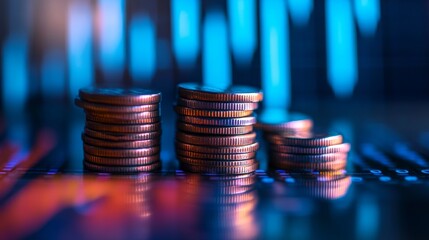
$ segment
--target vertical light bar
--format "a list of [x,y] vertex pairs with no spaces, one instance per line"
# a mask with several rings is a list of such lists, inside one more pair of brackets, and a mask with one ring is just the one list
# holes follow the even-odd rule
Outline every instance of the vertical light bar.
[[155,29],[153,21],[146,16],[142,15],[137,15],[132,18],[130,25],[129,33],[130,39],[130,54],[129,52],[130,60],[130,67],[131,73],[133,80],[139,81],[146,80],[150,80],[153,76],[155,72],[156,66],[156,36]]
[[363,35],[367,36],[371,36],[375,34],[380,17],[380,0],[354,0],[354,7],[356,19],[360,30]]
[[28,43],[25,35],[17,34],[13,34],[6,38],[2,51],[3,74],[2,75],[2,92],[4,109],[8,112],[20,112],[24,109],[29,93],[28,70]]
[[62,56],[60,52],[56,50],[49,50],[43,58],[42,62],[41,71],[41,85],[42,95],[46,98],[59,98],[64,95],[65,85],[65,78],[64,61]]
[[225,88],[231,85],[231,71],[229,51],[227,37],[226,21],[223,13],[216,11],[207,13],[204,23],[203,30],[203,82],[208,86],[221,88]]
[[265,108],[276,109],[287,109],[290,104],[290,76],[289,53],[289,45],[287,9],[285,0],[261,0],[260,12],[261,36],[261,51],[262,85],[264,96],[264,104]]
[[288,0],[290,13],[291,14],[291,18],[294,24],[298,26],[305,26],[308,22],[313,9],[313,0]]
[[73,1],[69,7],[68,18],[67,48],[68,64],[69,90],[69,96],[73,99],[77,94],[79,88],[89,85],[93,82],[94,72],[93,68],[92,45],[92,24],[91,9],[89,3],[85,1]]
[[328,79],[336,96],[344,98],[352,95],[357,79],[357,65],[356,46],[355,31],[352,13],[352,8],[350,0],[326,0],[326,30],[327,55]]
[[236,61],[240,64],[247,65],[251,62],[256,45],[256,17],[255,0],[228,0],[228,11],[231,42],[233,56],[234,56]]
[[106,78],[111,78],[116,77],[122,73],[124,65],[124,48],[125,50],[124,41],[124,30],[125,8],[125,0],[98,0],[99,6],[99,50],[101,67]]
[[178,63],[179,67],[184,68],[192,67],[197,57],[200,46],[199,42],[200,4],[200,0],[171,0],[171,10],[172,28],[173,50]]

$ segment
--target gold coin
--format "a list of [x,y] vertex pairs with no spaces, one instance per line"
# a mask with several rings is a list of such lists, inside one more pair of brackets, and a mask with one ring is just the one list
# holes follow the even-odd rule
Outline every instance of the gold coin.
[[141,125],[126,125],[112,124],[108,124],[98,123],[90,121],[86,121],[86,127],[93,130],[100,131],[112,132],[121,133],[141,133],[159,131],[161,130],[161,125],[158,121],[158,123],[154,123]]
[[222,118],[231,118],[244,117],[249,116],[253,114],[252,110],[237,111],[227,110],[229,111],[209,110],[204,110],[188,108],[180,106],[175,106],[175,110],[177,114],[183,115],[197,117],[201,117]]
[[248,134],[232,136],[203,136],[188,134],[179,131],[176,132],[176,137],[179,141],[191,144],[199,145],[214,146],[240,146],[247,145],[251,144],[255,142],[256,134],[255,132]]
[[253,126],[249,125],[247,126],[225,127],[217,127],[207,126],[195,125],[181,122],[177,122],[177,128],[185,132],[197,133],[202,134],[224,135],[236,135],[245,134],[249,133],[253,131]]
[[159,153],[160,148],[157,146],[148,148],[128,149],[113,149],[97,147],[85,144],[84,145],[84,152],[92,155],[104,157],[116,157],[120,158],[139,157],[150,156]]

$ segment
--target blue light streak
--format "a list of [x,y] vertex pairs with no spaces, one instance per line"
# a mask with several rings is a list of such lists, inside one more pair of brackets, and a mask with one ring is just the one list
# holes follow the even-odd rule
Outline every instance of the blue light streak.
[[73,100],[78,93],[79,88],[90,85],[93,81],[94,75],[92,50],[93,52],[92,43],[92,29],[93,31],[92,23],[91,8],[89,4],[81,1],[74,1],[69,8],[68,17],[67,49],[68,63],[69,93],[70,98]]
[[301,27],[306,25],[308,22],[313,9],[313,4],[314,6],[313,0],[288,0],[290,13],[291,14],[291,18],[294,24]]
[[354,0],[354,6],[355,14],[358,25],[361,32],[364,36],[372,36],[376,33],[378,23],[380,19],[380,0]]
[[2,77],[2,87],[3,105],[6,112],[22,112],[25,106],[29,94],[28,63],[28,45],[26,35],[14,34],[6,38],[3,46],[2,53],[3,72]]
[[130,24],[129,36],[130,38],[130,50],[129,54],[130,58],[130,69],[132,77],[135,81],[150,80],[153,76],[156,69],[156,33],[155,27],[153,21],[146,16],[142,15],[138,15],[133,17]]
[[200,16],[200,0],[171,0],[171,8],[172,30],[173,50],[178,63],[179,67],[184,68],[192,67],[197,57],[200,46],[199,40]]
[[326,30],[327,55],[328,79],[334,92],[337,97],[345,98],[351,96],[357,80],[357,64],[355,31],[350,0],[326,0]]
[[255,50],[256,44],[256,15],[255,0],[228,0],[228,12],[232,52],[235,59],[239,64],[248,65],[251,61]]
[[208,12],[204,23],[203,36],[203,82],[208,86],[221,88],[225,88],[231,85],[231,73],[230,58],[228,46],[226,23],[223,13],[215,11],[215,12]]
[[64,95],[65,85],[65,74],[64,61],[63,57],[59,51],[55,50],[52,50],[47,52],[42,61],[41,72],[41,86],[42,94],[46,99],[53,98],[60,98]]
[[117,78],[121,75],[123,70],[125,57],[124,50],[125,49],[124,42],[125,0],[98,0],[99,6],[99,24],[100,33],[99,31],[100,59],[100,64],[106,78],[110,80]]
[[264,99],[263,103],[265,108],[278,109],[287,109],[290,104],[290,75],[289,52],[289,32],[287,12],[287,6],[284,0],[261,0],[260,5],[261,17],[260,21],[261,27],[261,49],[262,87],[264,95]]

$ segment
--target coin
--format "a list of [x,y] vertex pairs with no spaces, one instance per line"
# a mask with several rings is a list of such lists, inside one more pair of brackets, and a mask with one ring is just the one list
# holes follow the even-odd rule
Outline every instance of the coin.
[[259,117],[255,127],[263,130],[269,132],[292,132],[307,131],[311,129],[313,125],[313,121],[307,116],[303,114],[297,113],[289,113],[283,110],[264,110]]
[[127,166],[146,165],[151,164],[156,162],[160,160],[159,155],[155,155],[143,157],[125,158],[121,158],[101,157],[92,155],[85,153],[84,156],[85,160],[88,162],[100,165],[119,166]]
[[83,109],[88,112],[98,112],[119,113],[136,113],[141,112],[158,111],[161,105],[157,104],[151,104],[132,106],[109,105],[95,103],[83,101],[79,98],[75,98],[75,104]]
[[84,142],[90,145],[95,146],[107,148],[123,148],[127,149],[136,148],[145,148],[149,147],[158,146],[160,145],[160,139],[141,140],[125,141],[109,141],[93,138],[88,136],[84,134],[82,134],[82,138]]
[[104,119],[119,120],[126,121],[139,119],[146,118],[155,118],[160,116],[160,115],[159,111],[152,111],[148,112],[130,113],[120,113],[122,114],[114,113],[113,113],[91,112],[86,114],[87,116],[89,115],[93,117],[103,118]]
[[259,149],[259,145],[257,142],[247,145],[231,147],[212,147],[202,146],[184,143],[177,140],[175,145],[177,149],[194,152],[201,153],[225,154],[231,154],[244,153],[255,152]]
[[93,130],[102,131],[121,133],[142,133],[149,132],[160,131],[161,127],[160,123],[155,123],[140,125],[128,125],[108,124],[98,123],[90,121],[86,121],[86,127]]
[[236,154],[219,154],[201,153],[191,152],[178,149],[176,149],[176,154],[180,156],[188,157],[189,158],[206,159],[210,159],[226,161],[236,161],[254,158],[256,154],[255,153],[255,152]]
[[345,153],[350,151],[350,144],[346,143],[342,143],[344,144],[332,145],[334,146],[320,147],[300,147],[292,146],[274,145],[270,146],[271,149],[275,151],[280,152],[294,154],[301,154],[314,155],[319,154],[340,153]]
[[229,111],[211,110],[207,110],[195,109],[179,106],[175,106],[175,110],[177,114],[196,117],[201,117],[222,118],[233,118],[244,117],[252,115],[253,111],[251,110],[237,111],[227,110]]
[[181,122],[177,122],[177,128],[185,132],[197,133],[202,134],[224,135],[236,135],[245,134],[249,133],[253,131],[253,126],[250,125],[248,126],[224,127],[210,127],[212,126],[207,127],[199,125],[188,124],[186,123]]
[[178,85],[178,92],[180,96],[186,99],[206,101],[221,102],[258,102],[262,100],[263,96],[262,92],[259,90],[251,87],[241,86],[233,86],[223,89],[205,86],[197,83],[182,83]]
[[254,172],[258,168],[258,164],[257,163],[250,165],[246,166],[226,167],[213,167],[211,166],[209,167],[197,165],[192,165],[181,163],[181,166],[183,170],[192,172],[196,172],[206,174],[244,174]]
[[86,120],[100,123],[113,124],[144,124],[160,122],[160,117],[148,118],[125,119],[116,119],[100,117],[89,113],[87,114],[86,115]]
[[255,158],[237,161],[233,161],[215,160],[211,160],[194,158],[179,156],[178,159],[183,163],[191,165],[196,165],[210,167],[229,167],[242,166],[246,166],[257,163],[256,162]]
[[278,144],[294,146],[313,147],[320,147],[336,145],[343,143],[343,138],[341,134],[335,133],[325,133],[310,131],[300,131],[302,132],[291,133],[283,135],[277,134],[270,134],[265,137],[270,142],[274,144]]
[[158,153],[160,149],[158,146],[154,147],[147,148],[129,149],[113,149],[97,147],[85,144],[84,145],[84,152],[92,155],[104,157],[116,157],[120,158],[137,157],[143,157],[153,155]]
[[176,133],[176,138],[180,141],[191,144],[199,145],[214,146],[239,146],[248,145],[254,143],[256,137],[256,133],[245,134],[241,135],[227,136],[212,136],[208,137],[203,135],[196,135],[188,134],[178,131]]
[[128,173],[147,172],[156,170],[160,168],[161,164],[159,161],[149,165],[137,166],[108,166],[94,164],[84,161],[84,167],[89,170],[100,172],[113,173]]
[[139,133],[127,134],[129,133],[121,134],[123,133],[102,132],[96,131],[86,128],[84,130],[84,134],[93,138],[104,139],[104,140],[115,141],[136,141],[153,139],[157,139],[161,136],[161,132],[159,131],[151,132]]
[[223,126],[225,127],[232,126],[243,126],[252,125],[256,123],[256,118],[253,116],[237,118],[207,118],[197,117],[178,115],[177,118],[180,121],[187,123],[199,125]]
[[293,154],[277,152],[270,152],[269,154],[272,160],[285,160],[293,162],[300,162],[304,163],[309,162],[328,162],[333,161],[337,159],[346,159],[348,154],[344,153],[331,153],[327,154],[311,155],[307,155]]
[[178,97],[177,102],[178,106],[182,106],[195,109],[217,110],[231,110],[235,111],[254,110],[258,108],[258,103],[252,102],[239,103],[235,102],[214,102],[202,101],[192,100]]
[[79,89],[79,96],[82,100],[90,102],[106,104],[130,106],[152,104],[157,103],[161,101],[161,92],[157,91],[135,88],[113,88],[91,87],[86,88]]
[[330,171],[335,170],[343,169],[346,167],[347,161],[347,160],[343,158],[344,159],[335,159],[334,161],[324,162],[295,162],[283,160],[273,161],[270,162],[270,165],[277,168],[284,169],[290,169],[295,171],[304,170]]

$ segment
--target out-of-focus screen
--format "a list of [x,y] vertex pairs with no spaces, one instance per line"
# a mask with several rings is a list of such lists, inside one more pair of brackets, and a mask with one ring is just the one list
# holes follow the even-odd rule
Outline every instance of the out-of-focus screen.
[[[329,239],[423,239],[427,232],[429,170],[429,0],[0,0],[0,239]],[[262,90],[264,97],[258,108],[299,112],[309,115],[317,128],[341,133],[345,142],[352,144],[348,155],[340,159],[341,171],[322,174],[317,171],[306,173],[270,168],[271,147],[258,129],[259,150],[252,155],[259,164],[255,174],[247,174],[235,178],[190,174],[180,167],[175,146],[179,124],[173,106],[177,100],[177,83],[196,82],[207,86],[223,88],[232,85],[248,85]],[[161,168],[155,172],[124,176],[84,170],[83,130],[88,122],[103,135],[103,125],[85,120],[86,113],[73,104],[81,88],[92,85],[154,89],[162,93],[160,125],[157,140]],[[109,129],[128,131],[135,126],[117,125]],[[187,125],[207,132],[214,129]],[[117,114],[110,114],[111,119],[120,119]],[[108,155],[120,154],[110,149]],[[127,137],[122,133],[110,137]],[[211,141],[204,136],[200,141]]]

